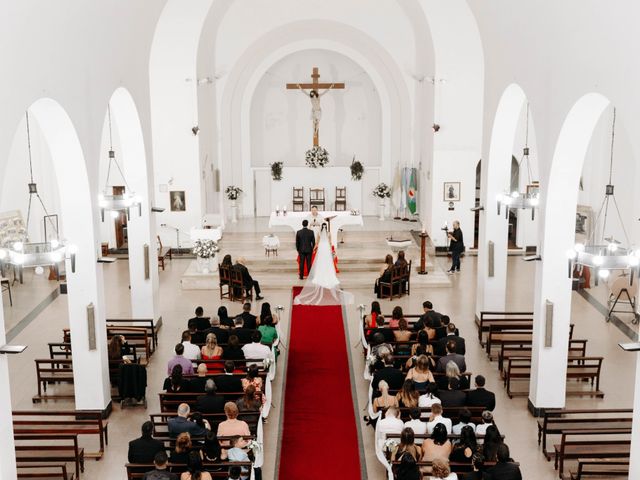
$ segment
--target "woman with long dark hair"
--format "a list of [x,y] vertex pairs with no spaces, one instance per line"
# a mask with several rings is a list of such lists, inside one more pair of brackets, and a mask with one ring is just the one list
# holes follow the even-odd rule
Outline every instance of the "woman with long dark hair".
[[260,342],[264,345],[271,346],[278,336],[277,331],[274,325],[274,319],[271,315],[268,307],[268,303],[263,304],[263,313],[265,313],[265,304],[267,307],[267,314],[260,316],[260,325],[258,326],[258,330],[262,336]]
[[486,462],[493,462],[497,461],[497,450],[499,445],[503,443],[501,436],[499,431],[495,425],[490,425],[486,430],[484,437],[483,445],[482,450],[483,455]]
[[225,328],[234,328],[234,324],[233,319],[229,317],[227,309],[225,306],[220,306],[218,309],[217,314],[220,320],[220,325]]
[[374,293],[376,293],[378,298],[380,298],[380,282],[389,282],[391,279],[392,271],[394,267],[394,263],[392,255],[387,254],[384,261],[384,264],[381,268],[379,277],[376,281],[374,288]]
[[465,426],[461,429],[459,441],[454,446],[449,459],[453,462],[464,463],[471,463],[473,457],[478,451],[478,447],[475,434],[473,428],[470,426]]
[[418,400],[420,396],[419,392],[416,390],[414,381],[409,379],[410,380],[405,380],[401,389],[396,396],[400,407],[411,408],[418,406]]
[[452,449],[451,443],[448,439],[447,429],[443,423],[437,423],[434,427],[430,438],[425,440],[423,444],[423,454],[422,461],[432,461],[438,458],[448,460]]
[[412,428],[406,426],[401,432],[400,443],[396,451],[392,453],[392,461],[398,459],[405,453],[409,454],[417,461],[421,458],[422,454],[422,450],[420,446],[415,444],[414,432]]
[[184,393],[189,392],[190,388],[190,382],[183,377],[183,371],[182,366],[178,364],[173,367],[170,377],[166,378],[163,385],[164,390],[169,393]]
[[181,474],[180,480],[212,480],[212,475],[208,472],[203,470],[203,464],[201,456],[198,451],[191,451],[188,457],[187,470]]
[[270,317],[272,320],[272,324],[275,325],[279,320],[278,316],[272,313],[270,303],[268,302],[264,302],[261,307],[261,311],[258,320],[259,325],[263,324],[266,318]]

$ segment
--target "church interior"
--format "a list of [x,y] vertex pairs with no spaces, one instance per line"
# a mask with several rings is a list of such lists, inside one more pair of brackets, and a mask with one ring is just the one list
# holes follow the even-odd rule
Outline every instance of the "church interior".
[[0,479],[243,479],[518,480],[640,478],[640,360],[638,291],[640,267],[639,137],[633,137],[640,110],[640,64],[636,65],[640,4],[631,1],[367,0],[102,0],[4,1],[0,21],[0,105],[0,443]]

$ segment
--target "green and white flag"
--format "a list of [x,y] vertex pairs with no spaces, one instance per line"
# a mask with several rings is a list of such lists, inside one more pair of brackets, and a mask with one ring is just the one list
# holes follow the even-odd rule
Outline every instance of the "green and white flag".
[[403,174],[403,182],[404,190],[406,197],[406,204],[408,209],[412,215],[416,214],[417,208],[417,168],[405,168]]

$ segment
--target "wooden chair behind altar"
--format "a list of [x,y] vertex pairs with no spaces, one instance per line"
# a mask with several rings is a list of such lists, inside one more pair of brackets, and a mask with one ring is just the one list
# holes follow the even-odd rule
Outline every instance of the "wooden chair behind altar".
[[[219,264],[219,281],[220,295],[220,299],[226,298],[232,300],[231,275],[231,270],[228,266],[224,266],[221,264]],[[224,291],[224,287],[226,287],[226,292]]]
[[316,206],[319,210],[324,211],[325,209],[325,192],[324,188],[310,188],[310,197],[309,208]]
[[298,187],[293,187],[293,197],[292,201],[293,207],[293,211],[304,211],[304,187],[296,188]]
[[346,209],[346,187],[336,187],[335,200],[335,210],[338,211],[345,211]]

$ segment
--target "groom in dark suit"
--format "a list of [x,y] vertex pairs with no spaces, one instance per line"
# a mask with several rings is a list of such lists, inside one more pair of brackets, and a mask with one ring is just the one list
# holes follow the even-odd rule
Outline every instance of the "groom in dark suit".
[[308,226],[308,220],[304,219],[302,223],[303,228],[296,233],[296,249],[299,255],[299,278],[303,280],[304,274],[304,266],[307,265],[307,271],[310,271],[312,254],[315,244],[315,236],[313,232],[307,228]]

